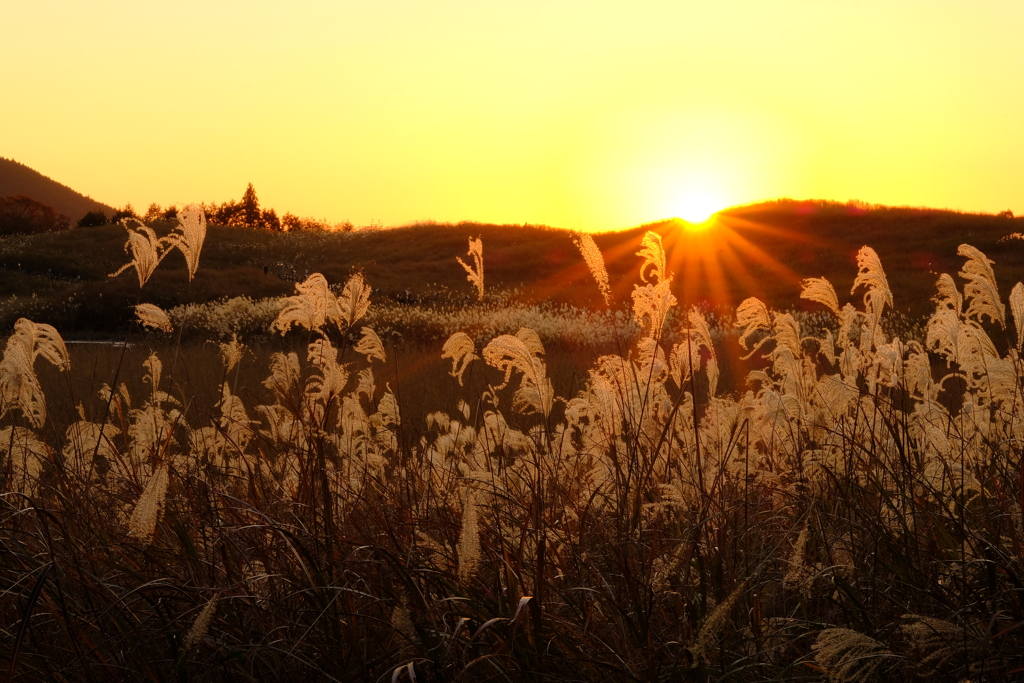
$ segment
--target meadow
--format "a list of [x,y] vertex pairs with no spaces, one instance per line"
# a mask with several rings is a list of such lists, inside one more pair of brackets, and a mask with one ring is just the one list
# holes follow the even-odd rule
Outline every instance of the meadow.
[[[192,209],[158,234],[145,226],[125,227],[91,234],[112,250],[105,261],[62,266],[101,269],[105,282],[18,267],[19,276],[64,283],[129,304],[137,329],[114,345],[64,343],[59,317],[80,326],[81,309],[41,307],[39,320],[17,317],[0,361],[0,543],[0,653],[11,680],[146,680],[508,681],[1024,680],[1024,413],[1024,285],[1006,279],[990,248],[1013,267],[1021,250],[991,235],[1020,219],[985,218],[980,249],[939,233],[929,251],[942,273],[908,273],[915,251],[906,249],[897,271],[869,245],[821,264],[829,277],[799,277],[796,306],[780,309],[781,291],[739,297],[725,309],[687,266],[712,235],[681,235],[658,226],[593,238],[551,230],[489,261],[490,244],[516,240],[515,231],[456,232],[428,245],[437,251],[407,295],[400,279],[413,273],[382,264],[413,239],[364,260],[382,269],[336,267],[269,278],[262,261],[300,263],[299,251],[333,239],[376,240],[381,235],[293,236],[292,252],[243,244],[244,233],[220,233]],[[210,294],[204,268],[231,253],[245,253],[248,293]],[[0,244],[0,256],[30,263],[42,240]],[[526,285],[511,279],[518,259],[540,269]],[[929,280],[928,315],[918,318],[920,280]],[[31,312],[31,303],[13,294],[7,314]],[[124,326],[117,308],[103,321]]]

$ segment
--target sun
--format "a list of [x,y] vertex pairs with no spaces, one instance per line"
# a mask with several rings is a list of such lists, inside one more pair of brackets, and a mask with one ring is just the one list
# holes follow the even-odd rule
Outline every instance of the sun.
[[706,222],[710,217],[723,208],[723,204],[720,198],[714,193],[702,188],[695,188],[685,191],[678,195],[673,203],[674,211],[678,217],[691,224],[701,224]]

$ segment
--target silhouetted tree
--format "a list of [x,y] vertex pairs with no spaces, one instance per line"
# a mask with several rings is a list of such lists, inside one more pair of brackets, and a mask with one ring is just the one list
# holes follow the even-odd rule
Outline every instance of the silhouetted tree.
[[140,219],[130,203],[127,203],[124,208],[116,210],[114,214],[111,218],[111,223],[116,223],[125,218],[129,218]]
[[259,207],[259,203],[252,183],[249,183],[245,192],[239,205],[243,224],[248,227],[263,227],[261,224],[262,215]]
[[68,218],[60,214],[53,208],[27,197],[20,195],[0,199],[0,235],[41,233],[65,230],[69,229],[70,225]]
[[77,227],[96,227],[106,225],[109,221],[104,212],[100,211],[89,211],[77,222]]
[[151,203],[146,212],[143,218],[144,221],[148,223],[158,220],[162,218],[163,211],[159,204],[155,203]]
[[174,220],[178,216],[178,211],[175,205],[170,205],[164,212],[162,216],[164,220]]
[[275,231],[282,231],[282,225],[274,209],[269,209],[261,211],[261,227]]

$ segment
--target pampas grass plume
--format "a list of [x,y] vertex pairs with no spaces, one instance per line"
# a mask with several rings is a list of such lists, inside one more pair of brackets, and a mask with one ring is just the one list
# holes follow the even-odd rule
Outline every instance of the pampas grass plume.
[[190,649],[197,644],[205,635],[209,628],[216,606],[219,596],[215,594],[207,603],[196,618],[192,626],[183,640],[182,649],[186,651]]
[[484,296],[484,271],[482,249],[483,251],[482,239],[478,238],[469,238],[469,248],[468,253],[473,259],[474,265],[470,266],[459,257],[456,257],[460,265],[464,268],[467,273],[467,279],[476,287],[478,295],[478,301],[482,301]]
[[462,517],[462,524],[458,549],[458,574],[460,583],[465,584],[475,575],[479,564],[481,552],[477,505],[477,492],[471,489],[467,492]]
[[151,477],[139,499],[129,521],[129,530],[131,535],[137,539],[147,543],[151,542],[159,516],[164,506],[168,484],[168,473],[166,465],[160,465]]
[[592,275],[596,281],[606,306],[611,306],[611,293],[608,275],[602,254],[590,234],[586,233],[579,233],[575,235],[574,241],[581,253]]
[[165,312],[154,304],[143,303],[135,306],[135,311],[137,320],[141,326],[160,330],[169,333],[173,332],[173,327],[169,318]]

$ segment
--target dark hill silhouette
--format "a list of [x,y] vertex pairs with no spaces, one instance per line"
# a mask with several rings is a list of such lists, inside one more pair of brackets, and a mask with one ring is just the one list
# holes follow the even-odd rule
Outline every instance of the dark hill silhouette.
[[[162,263],[141,293],[132,274],[106,278],[126,261],[124,228],[115,225],[30,236],[0,246],[0,303],[12,296],[53,299],[55,310],[74,297],[75,311],[38,322],[53,322],[66,331],[111,330],[130,318],[129,307],[141,299],[163,307],[243,295],[254,298],[292,294],[295,280],[319,271],[332,283],[343,283],[354,269],[361,270],[374,290],[373,300],[392,299],[403,303],[442,302],[473,305],[475,294],[455,256],[466,257],[468,237],[482,236],[487,292],[515,290],[518,300],[548,300],[594,307],[603,306],[600,295],[568,231],[545,227],[461,223],[416,225],[342,233],[279,233],[257,229],[211,226],[194,283],[189,283],[183,257],[174,252]],[[1024,241],[1004,237],[1024,230],[1024,218],[924,209],[873,207],[822,202],[779,201],[724,210],[702,231],[675,219],[593,236],[606,261],[617,307],[626,306],[638,277],[640,239],[646,229],[661,233],[674,279],[672,291],[682,303],[731,309],[748,296],[757,296],[776,309],[800,308],[824,311],[822,306],[799,299],[802,278],[825,276],[833,283],[841,303],[861,301],[849,293],[857,270],[855,254],[863,244],[877,250],[894,296],[896,309],[915,318],[931,312],[935,281],[943,271],[956,277],[965,260],[956,254],[959,243],[970,243],[992,259],[1000,291],[1005,298],[1015,283],[1024,279]],[[15,320],[0,318],[1,335]],[[155,227],[163,235],[171,226],[163,222]]]
[[0,197],[23,195],[55,209],[58,213],[68,217],[73,225],[89,211],[102,211],[109,217],[114,213],[114,209],[79,193],[16,161],[0,157]]

